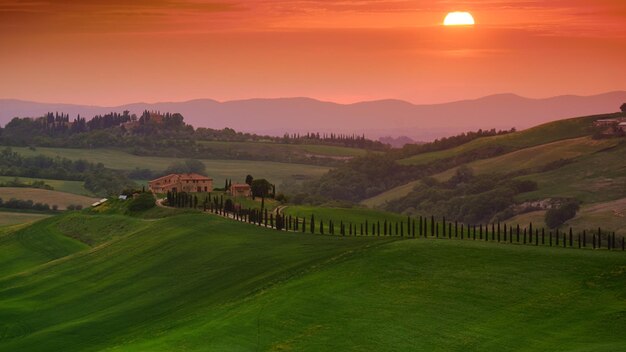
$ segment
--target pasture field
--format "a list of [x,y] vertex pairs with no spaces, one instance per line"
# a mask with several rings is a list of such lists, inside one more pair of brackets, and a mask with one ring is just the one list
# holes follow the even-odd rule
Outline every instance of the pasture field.
[[[224,179],[228,178],[238,182],[243,182],[247,174],[251,174],[256,178],[265,178],[277,185],[288,179],[309,178],[319,177],[328,171],[328,167],[299,164],[295,164],[261,161],[237,160],[211,160],[205,159],[201,161],[205,164],[207,175],[213,178],[218,188]],[[155,171],[162,171],[172,164],[184,160],[178,158],[137,156],[123,151],[111,149],[82,149],[60,148],[47,148],[41,147],[34,150],[28,148],[12,147],[14,151],[24,155],[37,155],[41,154],[53,157],[63,157],[74,160],[81,159],[96,163],[102,163],[107,167],[122,170],[133,170],[137,168],[143,168]]]
[[[590,231],[595,231],[599,225],[605,230],[613,232],[620,236],[626,236],[626,197],[618,200],[592,204],[583,204],[580,210],[574,218],[566,222],[561,228],[565,229],[572,227],[580,231],[583,229]],[[519,215],[507,221],[514,223],[525,224],[532,222],[535,226],[544,227],[545,210],[540,210]]]
[[578,158],[572,163],[551,171],[523,176],[518,179],[529,179],[538,182],[538,190],[520,194],[517,200],[524,200],[543,199],[553,197],[573,197],[587,204],[614,200],[626,198],[626,163],[624,157],[626,153],[626,142],[613,148]]
[[218,150],[228,149],[229,150],[240,150],[242,154],[249,155],[260,155],[258,156],[277,154],[291,154],[303,156],[313,156],[329,158],[347,158],[366,155],[367,151],[363,149],[338,146],[307,144],[285,144],[266,142],[236,142],[214,141],[199,141],[198,143],[207,148]]
[[[218,350],[329,351],[394,351],[417,350],[442,351],[616,351],[626,349],[624,312],[626,283],[623,252],[615,252],[507,245],[468,241],[326,236],[279,232],[204,214],[181,214],[154,221],[116,216],[73,214],[43,220],[32,225],[0,232],[0,351],[214,351]],[[80,221],[85,231],[92,227],[92,247],[67,234],[67,226]],[[116,238],[107,237],[112,230],[103,224],[114,221],[127,224],[116,229]]]
[[[465,164],[473,170],[475,174],[503,173],[507,173],[534,168],[539,168],[554,162],[561,160],[571,160],[582,156],[591,154],[615,147],[620,143],[620,139],[614,139],[594,140],[590,137],[582,137],[543,144],[538,146],[526,148],[492,158],[479,160]],[[453,168],[433,176],[440,181],[445,181],[453,176],[458,168]]]
[[327,226],[329,220],[333,220],[337,227],[342,220],[346,225],[350,223],[359,226],[367,220],[371,224],[377,221],[383,222],[386,220],[389,222],[405,222],[408,218],[402,215],[364,208],[341,208],[329,207],[307,206],[290,206],[284,208],[283,213],[287,215],[296,216],[300,218],[306,218],[308,222],[313,214],[318,225],[321,219]]
[[52,208],[52,205],[57,205],[60,209],[64,209],[69,205],[81,205],[84,207],[88,206],[98,200],[98,198],[84,196],[68,193],[51,190],[17,187],[0,187],[0,198],[6,201],[12,198],[24,200],[31,200],[36,203],[48,203]]
[[602,118],[607,118],[621,116],[621,114],[610,114],[604,115],[581,117],[556,121],[541,125],[525,130],[509,134],[479,138],[472,141],[456,147],[434,152],[418,154],[411,157],[399,160],[399,163],[409,165],[421,165],[441,159],[448,158],[481,148],[491,146],[501,146],[513,149],[519,149],[531,147],[554,142],[561,140],[582,137],[590,134],[590,128],[593,121]]
[[[35,178],[21,177],[16,178],[25,183],[30,183],[34,181],[43,181],[47,184],[53,187],[55,191],[70,193],[79,195],[92,196],[94,195],[91,192],[84,188],[84,182],[82,181],[59,180],[51,179]],[[12,181],[17,177],[13,176],[0,176],[0,182]]]
[[28,223],[36,221],[49,217],[50,215],[46,214],[19,212],[0,210],[0,227],[6,226],[10,226],[19,224]]
[[416,180],[400,186],[391,189],[380,194],[362,201],[361,204],[370,208],[374,208],[378,207],[383,206],[389,201],[401,198],[405,196],[413,190],[415,186],[419,184],[422,180]]
[[[521,179],[528,179],[538,182],[538,190],[518,195],[518,200],[544,199],[550,197],[573,197],[586,202],[599,202],[626,197],[626,164],[622,156],[626,151],[626,146],[617,139],[594,140],[589,137],[569,139],[523,149],[492,158],[480,160],[465,164],[473,170],[476,175],[494,173],[508,173],[533,168],[538,168],[563,159],[572,163],[553,170],[519,177]],[[361,204],[371,207],[383,206],[386,202],[406,196],[421,180],[417,180],[397,187],[361,202]],[[452,177],[458,168],[456,167],[432,176],[440,181],[445,181]]]

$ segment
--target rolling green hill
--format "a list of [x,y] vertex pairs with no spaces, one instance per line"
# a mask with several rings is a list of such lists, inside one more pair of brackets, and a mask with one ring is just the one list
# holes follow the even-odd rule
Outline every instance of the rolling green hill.
[[61,209],[65,209],[69,205],[81,205],[85,207],[90,205],[99,199],[70,193],[34,188],[12,187],[0,187],[0,198],[6,201],[12,198],[24,200],[31,200],[36,203],[39,202],[48,204],[51,206],[56,205]]
[[[79,195],[90,196],[94,195],[89,191],[84,188],[84,182],[80,181],[60,180],[49,179],[35,178],[21,177],[17,177],[18,180],[24,183],[31,183],[35,181],[44,181],[48,185],[52,186],[55,191],[70,193]],[[14,176],[0,176],[0,182],[9,182],[14,180],[17,178]]]
[[292,154],[302,156],[314,156],[320,158],[347,158],[365,155],[367,151],[362,149],[337,146],[309,144],[286,144],[259,142],[233,142],[211,141],[199,141],[198,143],[210,149],[220,150],[223,149],[236,150],[247,155],[256,155],[261,156],[275,154]]
[[[218,182],[222,182],[226,178],[243,181],[246,175],[251,173],[258,178],[265,178],[276,184],[280,184],[285,180],[304,177],[318,177],[328,171],[329,167],[261,161],[237,160],[208,160],[202,160],[206,167],[206,173]],[[137,168],[145,168],[154,171],[162,171],[173,163],[182,159],[163,157],[151,157],[139,156],[113,149],[83,149],[61,148],[38,148],[34,151],[28,148],[12,147],[13,150],[23,155],[44,155],[52,157],[62,157],[74,160],[82,159],[97,163],[103,163],[106,167],[121,170],[133,170]]]
[[626,142],[615,147],[595,153],[582,156],[571,163],[557,169],[541,173],[532,174],[520,177],[518,179],[529,179],[538,182],[538,190],[519,195],[519,200],[536,199],[542,199],[550,197],[573,197],[585,203],[594,203],[626,198],[626,161],[624,157],[626,153]]
[[[354,351],[454,350],[473,351],[613,351],[626,349],[624,312],[626,308],[626,276],[623,252],[540,248],[467,241],[324,236],[278,232],[203,214],[184,214],[151,221],[114,215],[89,215],[85,213],[48,219],[20,229],[1,230],[0,255],[3,265],[0,274],[0,351],[233,351],[326,351],[331,350]],[[67,227],[91,235],[92,247],[68,236]],[[113,228],[112,222],[120,222],[125,225]]]
[[460,155],[464,153],[485,147],[501,146],[510,150],[514,150],[531,147],[554,142],[561,140],[582,137],[590,134],[590,128],[593,121],[602,118],[609,118],[623,116],[624,114],[619,113],[617,114],[611,114],[580,117],[556,121],[541,125],[525,130],[509,134],[480,138],[456,147],[440,151],[420,154],[407,158],[399,160],[400,164],[413,165],[422,165],[436,160],[448,158]]
[[[600,151],[609,149],[618,145],[621,140],[617,139],[594,140],[590,137],[582,137],[578,138],[563,140],[522,149],[493,158],[479,160],[465,164],[473,170],[475,174],[498,173],[506,173],[536,168],[540,168],[554,162],[561,160],[571,160],[582,156],[596,153]],[[440,181],[446,181],[455,174],[457,168],[453,168],[433,176]]]
[[[625,142],[620,138],[595,140],[589,136],[592,121],[601,117],[622,116],[618,114],[576,118],[553,122],[523,131],[499,136],[481,138],[454,148],[432,153],[418,154],[411,159],[419,164],[453,156],[482,147],[498,145],[508,148],[512,148],[510,152],[494,157],[464,163],[477,175],[527,173],[518,179],[538,182],[538,190],[522,194],[517,197],[518,201],[542,199],[553,197],[573,197],[586,203],[604,202],[626,197],[626,165],[623,156],[626,151]],[[384,208],[386,203],[406,196],[421,180],[415,180],[365,200],[361,204],[375,208]],[[449,180],[460,167],[456,166],[432,176],[440,182]],[[400,163],[407,163],[410,159],[403,159]]]

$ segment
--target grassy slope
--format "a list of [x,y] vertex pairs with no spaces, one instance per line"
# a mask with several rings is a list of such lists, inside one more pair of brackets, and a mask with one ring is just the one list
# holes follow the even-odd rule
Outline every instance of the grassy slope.
[[[25,183],[30,183],[34,181],[38,181],[42,180],[47,184],[53,187],[55,191],[65,192],[79,195],[92,196],[93,194],[89,191],[84,188],[84,181],[78,181],[58,180],[50,179],[32,178],[24,177],[17,177],[21,181]],[[0,176],[0,182],[13,181],[16,177],[12,176]]]
[[51,216],[47,214],[31,213],[25,213],[21,212],[5,211],[4,209],[0,211],[0,226],[7,226],[14,225],[31,222],[43,219]]
[[[590,137],[582,137],[543,144],[538,146],[526,148],[497,157],[475,161],[467,164],[466,165],[472,168],[476,174],[511,172],[544,166],[561,159],[571,160],[582,156],[592,154],[618,145],[619,139],[594,140]],[[445,181],[454,175],[457,168],[453,168],[433,176],[438,180]]]
[[[386,239],[328,237],[274,232],[205,215],[183,215],[152,222],[143,221],[127,236],[17,275],[0,277],[0,351],[64,351],[277,350],[312,351],[341,350],[527,351],[548,350],[613,351],[626,349],[624,311],[626,307],[626,275],[623,253],[500,245],[481,242],[418,240],[393,241]],[[34,225],[29,231],[42,234],[52,219]]]
[[600,118],[606,118],[620,115],[622,114],[612,114],[608,115],[601,115],[573,118],[552,122],[514,133],[477,139],[457,147],[435,152],[419,154],[399,161],[400,163],[410,165],[420,165],[440,159],[452,157],[467,152],[483,147],[499,145],[518,149],[530,147],[553,142],[566,139],[581,137],[589,134],[589,129],[593,121]]
[[285,144],[261,142],[232,142],[210,141],[202,141],[198,143],[215,150],[228,149],[239,149],[245,153],[257,155],[261,155],[277,153],[281,154],[290,153],[301,155],[313,155],[321,157],[352,157],[365,155],[367,151],[363,149],[336,146],[305,144]]
[[521,177],[521,179],[530,179],[538,182],[538,191],[526,193],[519,195],[519,200],[530,199],[542,199],[550,197],[573,197],[586,203],[593,203],[614,200],[626,197],[626,162],[624,158],[626,154],[626,142],[617,147],[604,151],[580,157],[575,162],[545,173],[533,174]]
[[[576,217],[566,222],[562,227],[567,228],[571,226],[579,231],[585,229],[595,231],[599,225],[605,230],[614,231],[617,235],[626,236],[626,197],[618,200],[592,204],[582,206]],[[512,223],[527,224],[531,222],[537,227],[544,227],[545,211],[535,211],[519,215],[507,221]]]
[[362,201],[361,204],[366,206],[372,208],[383,206],[388,202],[395,199],[401,198],[405,196],[413,190],[422,180],[416,180],[400,186],[391,189],[387,191],[375,196]]
[[[19,225],[8,228],[4,228],[0,229],[0,278],[12,274],[29,269],[56,259],[75,253],[88,247],[84,244],[63,235],[61,231],[57,228],[57,218],[49,218],[38,222],[34,225]],[[0,321],[6,321],[1,318]]]
[[[207,169],[206,173],[216,180],[217,185],[221,187],[221,181],[227,178],[242,182],[247,174],[252,173],[255,178],[266,178],[275,184],[279,184],[295,175],[303,175],[311,177],[318,177],[328,171],[328,167],[260,161],[234,160],[202,160]],[[124,170],[132,170],[136,168],[145,168],[155,171],[162,171],[173,163],[182,160],[177,158],[136,156],[122,151],[109,149],[80,149],[58,148],[38,148],[34,151],[27,148],[12,147],[14,151],[24,155],[36,155],[41,154],[53,157],[64,157],[70,159],[84,159],[95,163],[102,162],[106,167]]]
[[[397,214],[362,208],[334,208],[310,206],[289,206],[284,209],[285,214],[302,218],[310,219],[313,213],[315,216],[315,220],[318,225],[321,219],[328,225],[328,221],[333,220],[337,225],[342,221],[348,223],[352,223],[359,226],[367,220],[371,223],[375,221],[383,221],[387,220],[393,222],[402,222],[406,220],[406,217]],[[336,231],[338,231],[338,225],[337,226]]]
[[26,200],[31,200],[34,202],[46,203],[50,205],[58,205],[60,209],[65,209],[68,205],[75,204],[79,204],[84,206],[88,206],[99,199],[96,198],[89,197],[68,193],[42,189],[14,187],[0,187],[0,198],[6,201],[12,198]]

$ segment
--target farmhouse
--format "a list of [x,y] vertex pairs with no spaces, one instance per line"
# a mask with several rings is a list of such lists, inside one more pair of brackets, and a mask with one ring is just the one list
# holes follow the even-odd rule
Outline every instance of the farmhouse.
[[157,193],[176,192],[211,192],[213,189],[212,185],[214,181],[210,178],[196,173],[189,173],[185,174],[170,174],[151,181],[149,183],[149,189],[153,192]]
[[245,183],[243,184],[232,184],[229,191],[231,196],[240,196],[247,197],[251,196],[251,186]]
[[626,132],[626,122],[621,122],[620,124],[619,122],[618,128],[622,130],[624,132]]
[[619,124],[620,122],[620,120],[616,119],[601,119],[594,121],[594,126],[599,127],[606,127],[615,126]]

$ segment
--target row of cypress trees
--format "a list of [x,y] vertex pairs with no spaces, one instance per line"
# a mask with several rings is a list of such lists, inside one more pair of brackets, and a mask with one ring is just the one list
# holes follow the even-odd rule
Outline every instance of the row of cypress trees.
[[[242,221],[278,230],[316,234],[350,236],[392,236],[412,238],[456,239],[504,243],[512,243],[539,246],[551,246],[569,248],[585,248],[617,250],[625,250],[625,237],[617,237],[615,232],[608,232],[598,228],[596,232],[584,230],[576,233],[570,227],[568,231],[550,230],[534,227],[531,222],[528,227],[500,223],[470,225],[448,221],[444,217],[438,221],[434,216],[426,217],[420,216],[415,218],[407,217],[405,221],[369,220],[355,224],[350,222],[316,219],[314,214],[307,219],[268,211],[264,206],[260,209],[251,208],[245,209],[237,206],[228,198],[213,196],[209,193],[202,203],[203,210]],[[168,204],[175,207],[198,208],[198,197],[185,193],[168,193]]]

